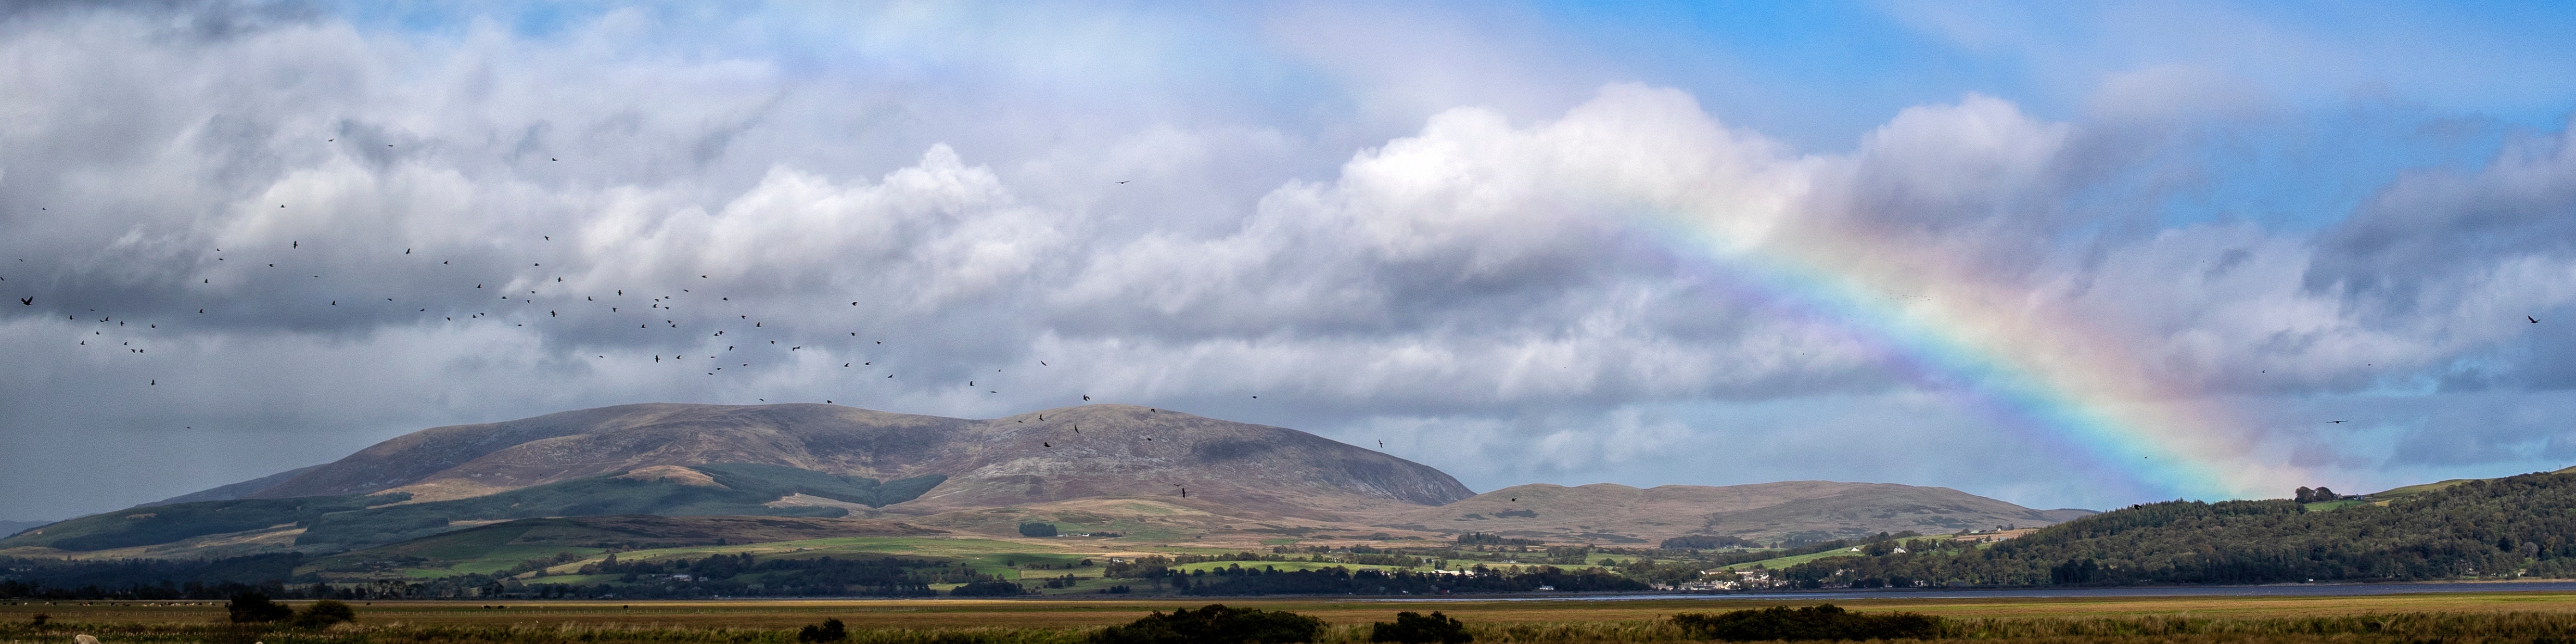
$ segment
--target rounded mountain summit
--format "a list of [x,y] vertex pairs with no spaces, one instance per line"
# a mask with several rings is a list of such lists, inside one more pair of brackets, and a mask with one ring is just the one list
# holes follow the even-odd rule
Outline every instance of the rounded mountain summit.
[[[720,484],[692,467],[719,464],[767,465],[888,481],[945,477],[920,496],[884,507],[884,511],[915,515],[1095,497],[1146,496],[1215,503],[1238,511],[1333,520],[1357,511],[1449,504],[1474,495],[1454,478],[1432,467],[1292,429],[1227,421],[1138,406],[1104,404],[1055,409],[985,420],[891,413],[818,403],[741,406],[650,403],[572,411],[504,422],[431,428],[388,440],[334,462],[250,483],[258,489],[230,491],[235,498],[276,498],[405,492],[416,502],[477,497],[535,486],[616,473],[706,485]],[[834,505],[831,499],[799,497],[814,504]]]

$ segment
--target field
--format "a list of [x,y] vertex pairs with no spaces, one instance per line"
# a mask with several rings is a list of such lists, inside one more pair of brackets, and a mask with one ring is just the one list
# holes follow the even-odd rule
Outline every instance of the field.
[[[106,642],[198,642],[296,644],[327,642],[794,642],[793,629],[834,617],[849,624],[854,643],[881,642],[1077,642],[1094,627],[1123,623],[1152,611],[1217,602],[1313,615],[1333,625],[1325,641],[1365,641],[1368,622],[1390,620],[1396,611],[1442,611],[1467,623],[1482,642],[1644,642],[1688,640],[1661,618],[1676,614],[1816,603],[1771,600],[1533,601],[1361,601],[1296,598],[1196,600],[877,600],[609,602],[516,602],[500,605],[453,602],[358,602],[360,622],[323,631],[235,631],[225,624],[222,603],[78,602],[0,604],[0,643],[67,642],[73,634],[96,634]],[[2499,592],[2341,597],[2250,597],[1871,599],[1833,602],[1856,612],[1907,611],[1945,617],[1945,631],[1951,639],[2068,644],[2096,642],[2309,642],[2341,644],[2527,642],[2540,638],[2576,638],[2576,593]],[[44,628],[26,626],[37,612],[51,616]]]

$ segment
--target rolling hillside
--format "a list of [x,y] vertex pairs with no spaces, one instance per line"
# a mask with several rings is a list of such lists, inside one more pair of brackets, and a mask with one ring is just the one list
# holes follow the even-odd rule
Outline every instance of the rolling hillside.
[[[367,549],[509,521],[618,515],[899,519],[920,530],[1014,540],[1022,523],[1043,521],[1074,533],[1115,535],[1126,542],[1251,549],[1289,542],[1444,542],[1461,533],[1480,532],[1559,543],[1648,544],[1683,535],[1721,535],[1769,541],[2050,523],[2083,511],[2038,511],[1942,488],[1812,481],[1724,487],[1519,486],[1478,496],[1434,468],[1298,431],[1125,405],[1089,405],[977,421],[808,404],[745,406],[640,404],[568,412],[499,423],[432,428],[388,440],[336,461],[123,510],[69,520],[0,540],[0,555],[85,558],[216,558],[288,551],[321,554]],[[685,539],[697,533],[670,523],[628,522],[633,539]]]
[[896,513],[912,514],[1109,495],[1173,495],[1182,487],[1250,509],[1290,516],[1336,516],[1352,508],[1387,504],[1440,505],[1472,493],[1437,469],[1294,430],[1218,420],[1170,411],[1123,405],[1091,405],[984,420],[941,418],[811,404],[744,406],[641,404],[569,412],[501,423],[433,428],[396,438],[242,496],[246,499],[398,492],[413,494],[415,502],[456,499],[655,466],[753,463],[882,480],[943,476],[946,482]]
[[1781,570],[1781,577],[1794,582],[1827,585],[1911,584],[2034,585],[2245,584],[2316,581],[2560,578],[2576,575],[2576,473],[2537,473],[2496,479],[2472,480],[2420,491],[2387,501],[2321,509],[2289,500],[2177,501],[2141,505],[2063,523],[1977,551],[1936,544],[1917,545],[1904,554],[1872,548],[1874,556],[1825,559]]
[[1794,481],[1721,487],[1673,485],[1642,489],[1611,483],[1573,487],[1537,483],[1506,488],[1435,508],[1400,509],[1380,522],[1424,529],[1485,532],[1516,538],[1626,545],[1654,543],[1683,535],[1719,535],[1769,542],[1792,538],[1816,541],[1907,531],[1942,533],[2016,525],[2024,527],[2047,525],[2091,514],[2084,510],[2037,510],[1949,489],[1892,484]]

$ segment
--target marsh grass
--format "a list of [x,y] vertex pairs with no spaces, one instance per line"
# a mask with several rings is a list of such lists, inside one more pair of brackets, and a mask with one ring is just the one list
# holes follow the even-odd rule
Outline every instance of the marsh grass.
[[[2576,612],[2433,612],[2299,617],[2203,617],[2164,615],[2121,617],[2008,618],[1944,618],[1939,639],[1893,641],[1889,644],[2382,644],[2576,644]],[[107,644],[636,644],[796,644],[794,628],[693,627],[645,624],[470,625],[346,624],[315,630],[234,625],[136,622],[74,623],[58,621],[41,626],[0,622],[0,644],[68,644],[77,633],[97,636]],[[1668,620],[1529,622],[1467,625],[1477,644],[1647,644],[1700,642]],[[843,644],[1085,644],[1097,628],[966,627],[962,628],[852,628]],[[1316,644],[1366,644],[1368,623],[1327,625]]]

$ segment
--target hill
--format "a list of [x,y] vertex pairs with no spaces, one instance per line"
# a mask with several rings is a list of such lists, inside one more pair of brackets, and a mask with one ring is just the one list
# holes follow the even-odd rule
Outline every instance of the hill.
[[1983,549],[1929,541],[1907,542],[1904,554],[1891,547],[1872,547],[1867,556],[1826,558],[1780,570],[1781,580],[1810,586],[1943,584],[2008,585],[2242,584],[2340,580],[2351,581],[2557,577],[2576,575],[2576,473],[2538,473],[2490,480],[2472,480],[2420,491],[2383,502],[2320,510],[2288,500],[2204,502],[2180,501],[2141,505],[2063,523]]
[[909,514],[1111,495],[1172,495],[1184,487],[1249,508],[1292,516],[1335,516],[1350,508],[1385,503],[1439,505],[1467,497],[1471,492],[1437,469],[1290,429],[1224,421],[1170,411],[1123,405],[1092,405],[980,420],[887,413],[832,405],[796,404],[748,406],[638,404],[568,412],[500,423],[433,428],[396,438],[242,496],[247,499],[403,492],[421,501],[456,499],[649,467],[747,462],[887,481],[942,475],[946,482],[900,511]]
[[1763,542],[1787,540],[1818,541],[1906,531],[1945,533],[1971,529],[2048,525],[2092,513],[2084,510],[2041,511],[1945,488],[1876,483],[1793,481],[1721,487],[1672,485],[1643,489],[1610,483],[1569,487],[1547,484],[1515,485],[1440,507],[1398,509],[1381,522],[1423,529],[1485,532],[1513,538],[1611,544],[1645,544],[1688,535],[1725,536]]
[[[2404,486],[2370,494],[2360,495],[2365,499],[2371,501],[2383,501],[2412,496],[2427,492],[2443,489],[2473,481],[2488,481],[2497,479],[2449,479],[2436,482]],[[2561,474],[2576,473],[2576,467],[2569,467],[2551,472]]]
[[[1290,429],[1224,421],[1142,406],[1092,405],[980,420],[888,413],[839,406],[800,404],[741,406],[639,404],[568,412],[506,422],[431,428],[385,441],[339,460],[114,512],[57,523],[0,540],[0,555],[91,559],[236,557],[286,551],[320,554],[359,550],[528,519],[624,515],[902,519],[912,526],[951,535],[1016,540],[1023,522],[1049,523],[1068,533],[1112,535],[1128,543],[1250,549],[1295,542],[1442,542],[1471,531],[1560,543],[1647,546],[1684,534],[1809,541],[1907,530],[1937,531],[2051,523],[2074,511],[2038,511],[1942,488],[1812,481],[1724,487],[1520,486],[1478,496],[1431,467]],[[696,532],[669,524],[629,523],[633,539],[685,539]]]

